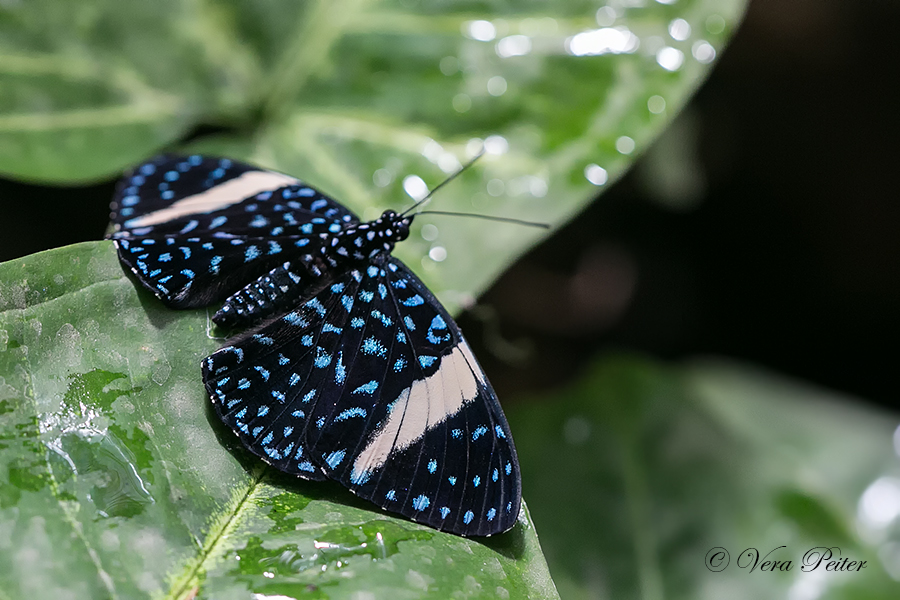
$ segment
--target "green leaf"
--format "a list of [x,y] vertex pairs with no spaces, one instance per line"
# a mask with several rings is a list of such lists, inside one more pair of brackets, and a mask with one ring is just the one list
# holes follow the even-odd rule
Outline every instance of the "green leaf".
[[[677,2],[616,3],[601,9],[578,0],[554,3],[445,2],[334,0],[244,0],[214,3],[191,0],[83,0],[78,3],[36,0],[12,4],[0,11],[0,172],[15,177],[57,182],[85,181],[112,175],[179,139],[197,125],[224,127],[232,132],[198,140],[191,148],[247,160],[302,177],[371,219],[388,207],[408,206],[402,181],[414,174],[433,187],[484,141],[488,153],[477,169],[434,200],[445,210],[452,195],[460,209],[522,218],[558,225],[572,217],[603,186],[616,179],[674,115],[703,78],[741,16],[743,0],[681,0]],[[401,257],[423,263],[427,284],[444,283],[457,297],[444,300],[457,307],[466,303],[539,238],[538,232],[471,220],[461,229],[442,219],[440,229],[466,230],[465,235],[434,234],[400,250]],[[435,261],[421,258],[433,248],[456,263],[452,275],[428,279]],[[466,251],[475,242],[483,252]]]
[[[744,366],[706,360],[675,368],[632,357],[615,357],[600,361],[577,385],[534,403],[513,403],[507,411],[523,467],[523,487],[542,532],[542,545],[562,598],[680,599],[751,598],[885,599],[896,597],[900,567],[896,548],[900,547],[900,463],[890,441],[900,418],[859,405],[857,401]],[[816,547],[840,548],[840,557],[866,562],[864,569],[845,572],[828,570],[826,562],[803,571],[805,553]],[[718,573],[706,567],[707,554],[717,546],[730,552],[730,564]],[[763,571],[761,566],[770,550],[769,560],[793,561],[790,571]],[[755,571],[750,563],[755,547],[761,558]]]
[[[555,4],[488,2],[367,2],[356,0],[198,2],[194,0],[84,0],[77,3],[37,0],[15,4],[0,11],[0,173],[35,180],[69,182],[109,177],[179,139],[191,128],[208,123],[234,132],[199,139],[189,149],[242,159],[302,177],[371,220],[385,209],[409,206],[402,181],[413,174],[433,187],[484,141],[488,154],[475,169],[434,200],[440,208],[512,216],[558,226],[570,218],[608,182],[616,179],[679,109],[710,68],[743,11],[743,0],[694,0],[600,9],[575,0]],[[540,232],[471,219],[463,228],[440,216],[427,241],[418,236],[399,250],[400,257],[423,268],[425,282],[447,292],[442,299],[453,309],[468,304],[515,258],[540,239]],[[437,263],[427,255],[454,261],[453,272],[436,275]],[[664,47],[674,62],[664,69],[658,56]]]
[[248,455],[210,412],[200,377],[199,361],[222,343],[210,336],[206,311],[169,311],[124,275],[110,242],[94,242],[42,253],[0,265],[0,593],[0,598],[190,598],[197,588],[201,598],[247,598],[249,592],[271,596],[348,598],[367,591],[379,597],[463,596],[557,598],[526,509],[512,532],[486,539],[465,539],[392,517],[335,484],[309,483],[279,474]]
[[[228,132],[196,140],[189,149],[228,155],[301,176],[370,219],[389,207],[408,206],[403,181],[414,174],[433,186],[483,143],[489,154],[436,200],[440,209],[492,213],[560,225],[627,167],[685,102],[736,25],[745,4],[739,0],[688,0],[616,8],[612,14],[574,0],[556,5],[458,2],[450,3],[254,0],[214,3],[195,0],[86,0],[76,3],[36,0],[0,8],[0,173],[50,182],[86,181],[111,175],[206,124]],[[5,412],[0,443],[0,525],[10,541],[0,543],[0,596],[179,597],[246,597],[246,590],[267,595],[343,597],[382,588],[397,596],[556,597],[527,514],[513,532],[485,541],[462,540],[375,512],[335,486],[303,484],[260,470],[208,416],[196,364],[223,341],[211,337],[206,313],[167,311],[122,275],[108,242],[77,246],[0,265],[0,407]],[[399,252],[453,311],[466,304],[542,233],[471,220],[463,225],[423,218]],[[571,37],[589,31],[574,50],[610,42],[626,52],[574,57]]]

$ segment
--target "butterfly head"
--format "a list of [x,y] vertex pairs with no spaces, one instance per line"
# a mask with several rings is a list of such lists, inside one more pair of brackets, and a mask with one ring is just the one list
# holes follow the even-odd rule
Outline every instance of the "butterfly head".
[[401,215],[392,210],[386,210],[376,222],[384,223],[388,227],[385,231],[386,237],[392,238],[394,243],[402,241],[408,238],[410,232],[409,228],[412,222],[414,215]]
[[379,218],[369,223],[370,231],[375,231],[375,240],[380,241],[384,250],[390,252],[396,243],[407,239],[409,235],[409,228],[413,217],[399,214],[392,210],[385,210]]
[[332,245],[341,246],[352,251],[352,255],[356,258],[366,258],[370,259],[382,252],[390,253],[396,243],[407,239],[409,235],[409,229],[413,216],[399,214],[391,210],[386,210],[379,218],[368,222],[349,226],[337,235],[345,241],[336,241]]

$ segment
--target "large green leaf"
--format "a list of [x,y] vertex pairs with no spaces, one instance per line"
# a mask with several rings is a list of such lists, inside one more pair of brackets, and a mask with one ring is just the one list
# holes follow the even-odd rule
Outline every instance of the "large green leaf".
[[[198,0],[86,0],[78,3],[39,0],[0,7],[0,172],[26,179],[72,183],[107,176],[177,140],[197,125],[225,126],[231,133],[196,140],[190,148],[242,158],[303,177],[370,219],[387,207],[407,206],[404,181],[413,174],[432,187],[482,144],[488,156],[438,198],[440,209],[485,212],[561,224],[644,149],[695,88],[741,15],[741,0],[685,0],[653,3],[617,2],[601,8],[581,2],[510,4],[503,2],[383,2],[252,0],[215,3]],[[488,541],[461,540],[374,512],[334,486],[301,484],[258,469],[208,417],[197,362],[222,342],[210,336],[206,314],[167,312],[120,273],[110,243],[76,246],[0,266],[0,410],[5,411],[0,444],[0,528],[0,596],[189,597],[198,584],[201,597],[247,597],[247,590],[264,595],[345,597],[372,591],[378,596],[556,596],[526,514],[513,532]],[[397,250],[453,310],[465,304],[539,237],[539,232],[478,222],[429,224],[420,216],[412,237]],[[603,49],[605,43],[622,50],[595,56],[574,55]]]
[[209,410],[200,379],[199,361],[221,343],[209,335],[206,311],[170,312],[123,274],[110,242],[96,242],[38,254],[0,266],[0,598],[190,598],[199,585],[199,597],[220,599],[276,596],[328,598],[373,597],[557,597],[526,509],[513,531],[487,539],[464,539],[390,516],[334,484],[313,484],[280,475],[242,452],[234,435],[223,431]]
[[[488,153],[478,168],[436,200],[445,210],[451,194],[460,208],[557,224],[571,217],[602,186],[618,177],[676,112],[699,83],[740,17],[744,0],[617,1],[602,7],[580,0],[509,3],[501,0],[444,2],[335,0],[241,0],[214,3],[203,0],[80,0],[33,0],[0,7],[0,174],[61,183],[109,176],[183,137],[189,129],[207,123],[234,131],[196,141],[192,148],[249,160],[302,177],[372,219],[385,208],[408,205],[402,182],[411,174],[434,186],[483,143]],[[445,220],[424,239],[418,236],[399,253],[422,265],[428,283],[456,293],[444,299],[457,307],[485,288],[509,262],[535,242],[538,232],[471,221],[463,234],[444,235],[452,226]],[[451,274],[429,275],[445,255],[455,262]]]
[[[577,384],[537,403],[515,403],[507,410],[523,469],[523,486],[542,533],[542,545],[562,598],[670,599],[771,598],[834,600],[896,598],[900,582],[900,461],[891,441],[900,417],[861,406],[857,401],[743,366],[709,361],[692,363],[685,367],[663,366],[646,360],[619,357],[601,361]],[[862,571],[827,571],[827,562],[804,572],[803,556],[815,547],[837,547],[833,557],[867,562]],[[774,550],[768,560],[793,561],[790,571],[763,571],[764,556]],[[706,568],[726,565],[708,552],[717,547],[728,550],[731,561],[720,572]],[[750,547],[759,550],[758,568],[751,570],[753,555],[742,553]]]

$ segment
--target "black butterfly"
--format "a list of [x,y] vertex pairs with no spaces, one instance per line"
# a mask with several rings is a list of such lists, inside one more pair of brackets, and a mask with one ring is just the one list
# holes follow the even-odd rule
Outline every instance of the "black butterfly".
[[380,218],[365,224],[343,206],[292,177],[228,160],[195,156],[159,156],[123,177],[112,204],[113,238],[121,262],[158,298],[172,308],[200,307],[225,301],[212,320],[223,327],[250,329],[201,362],[203,381],[217,413],[248,449],[278,469],[309,480],[334,479],[377,505],[439,529],[463,535],[489,535],[509,530],[517,519],[521,496],[520,473],[510,431],[495,394],[454,321],[429,290],[404,264],[390,255],[395,243],[407,238],[413,217],[386,210]]

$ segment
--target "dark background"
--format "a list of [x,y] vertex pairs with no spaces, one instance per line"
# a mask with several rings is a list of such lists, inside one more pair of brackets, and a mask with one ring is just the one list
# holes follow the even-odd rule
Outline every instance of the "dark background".
[[[888,406],[900,408],[896,382],[900,337],[900,210],[896,185],[900,123],[898,96],[900,5],[890,0],[753,0],[743,25],[711,75],[670,130],[627,176],[613,185],[580,216],[513,266],[460,322],[501,395],[563,384],[600,351],[617,348],[643,351],[666,359],[716,353],[744,359]],[[75,242],[101,238],[106,227],[113,182],[82,188],[42,187],[0,180],[0,261]]]

